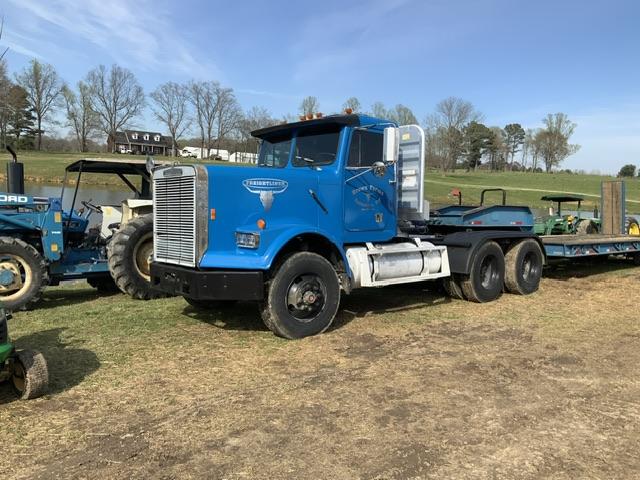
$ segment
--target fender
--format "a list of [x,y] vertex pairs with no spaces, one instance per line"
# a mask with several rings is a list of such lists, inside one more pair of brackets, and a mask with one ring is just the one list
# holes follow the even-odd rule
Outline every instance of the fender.
[[[326,231],[298,225],[282,225],[260,231],[261,237],[261,244],[266,246],[265,250],[260,249],[256,250],[237,248],[232,251],[214,252],[206,251],[199,263],[199,269],[224,268],[250,270],[269,270],[278,254],[284,246],[297,236],[308,234],[317,235],[324,238],[340,252],[347,274],[352,276],[344,249],[336,237]],[[247,229],[238,226],[237,231],[256,232],[255,227]]]

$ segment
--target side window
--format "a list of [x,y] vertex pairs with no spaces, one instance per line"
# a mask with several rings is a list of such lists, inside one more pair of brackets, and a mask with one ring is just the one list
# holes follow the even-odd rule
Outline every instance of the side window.
[[270,141],[264,140],[261,144],[258,163],[260,166],[282,168],[287,164],[289,158],[291,147],[291,140],[288,140],[271,143]]
[[352,135],[347,166],[351,168],[370,167],[374,162],[383,160],[383,134],[364,130],[355,130]]
[[299,135],[296,139],[294,154],[292,164],[295,166],[328,165],[333,163],[336,158],[340,132],[336,131],[337,132],[306,134]]

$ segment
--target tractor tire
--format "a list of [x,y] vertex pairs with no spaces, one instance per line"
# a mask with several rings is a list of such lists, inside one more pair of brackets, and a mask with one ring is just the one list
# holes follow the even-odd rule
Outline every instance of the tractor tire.
[[193,307],[198,310],[216,310],[227,309],[235,305],[238,302],[234,300],[199,300],[187,297],[183,297],[186,302]]
[[599,229],[595,222],[589,219],[581,219],[576,226],[576,235],[586,235],[597,234]]
[[448,296],[452,298],[457,299],[465,300],[464,292],[463,292],[459,275],[452,273],[450,276],[443,279],[443,285],[444,289]]
[[544,256],[538,242],[532,239],[526,239],[517,243],[509,250],[505,256],[505,287],[510,293],[522,295],[528,295],[538,290],[542,274],[544,260]]
[[309,252],[300,252],[292,255],[279,266],[268,284],[266,300],[261,306],[261,313],[264,323],[274,334],[287,339],[298,339],[324,332],[332,323],[337,313],[340,301],[340,285],[337,273],[331,263],[320,255]]
[[626,217],[625,220],[625,232],[627,235],[636,236],[640,236],[640,226],[638,222],[635,218],[631,217]]
[[94,288],[100,293],[107,294],[118,293],[121,291],[115,283],[112,277],[108,277],[95,277],[87,278],[87,282],[90,286]]
[[483,303],[492,301],[500,297],[502,293],[504,284],[505,265],[504,255],[499,245],[493,241],[488,241],[479,247],[472,260],[471,270],[470,274],[464,277],[461,284],[463,292],[467,300],[479,303]]
[[8,311],[27,310],[39,301],[45,288],[49,283],[49,278],[46,261],[34,247],[20,239],[9,237],[0,237],[0,275],[4,274],[7,269],[14,277],[14,281],[9,285],[0,285],[0,300]]
[[144,300],[166,297],[166,294],[152,288],[149,271],[150,258],[153,252],[153,218],[152,213],[134,218],[114,234],[107,246],[107,253],[110,273],[115,283],[120,290],[134,298]]
[[20,398],[24,400],[36,398],[43,395],[47,391],[49,378],[47,365],[43,355],[39,352],[28,350],[22,350],[17,352],[13,363],[12,382],[13,388],[15,392]]

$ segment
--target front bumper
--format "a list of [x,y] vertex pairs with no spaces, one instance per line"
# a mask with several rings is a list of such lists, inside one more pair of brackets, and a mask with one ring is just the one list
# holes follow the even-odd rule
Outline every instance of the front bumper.
[[264,284],[263,271],[224,270],[199,270],[161,263],[151,262],[151,281],[154,288],[170,294],[183,296],[199,300],[248,300],[256,301],[264,299]]

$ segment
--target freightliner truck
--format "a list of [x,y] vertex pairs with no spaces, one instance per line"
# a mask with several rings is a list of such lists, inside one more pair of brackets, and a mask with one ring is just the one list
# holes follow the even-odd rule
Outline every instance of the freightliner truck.
[[168,293],[181,295],[194,306],[215,308],[238,300],[258,302],[263,320],[276,335],[292,339],[324,332],[331,324],[339,308],[340,296],[358,288],[443,279],[447,291],[453,296],[477,302],[493,301],[505,291],[525,295],[537,290],[546,258],[541,242],[533,232],[533,216],[529,208],[504,205],[471,207],[453,206],[429,213],[428,203],[424,199],[424,132],[419,126],[401,126],[364,115],[348,114],[323,117],[265,128],[252,132],[261,141],[257,167],[183,165],[160,168],[153,171],[154,221],[154,255],[150,273],[154,287]]

